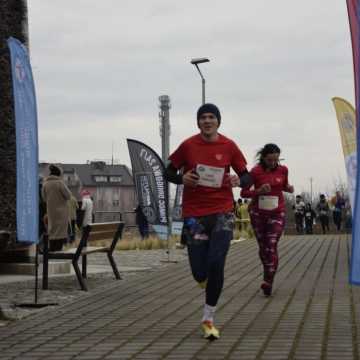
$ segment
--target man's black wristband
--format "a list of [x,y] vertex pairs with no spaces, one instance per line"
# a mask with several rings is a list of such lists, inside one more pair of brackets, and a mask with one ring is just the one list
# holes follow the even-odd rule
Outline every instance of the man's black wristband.
[[183,174],[177,172],[179,171],[170,163],[166,169],[164,175],[166,180],[170,182],[178,185],[183,183]]

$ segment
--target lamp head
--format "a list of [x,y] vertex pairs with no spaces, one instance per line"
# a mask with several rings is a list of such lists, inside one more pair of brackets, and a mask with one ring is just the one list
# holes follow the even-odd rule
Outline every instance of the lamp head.
[[201,63],[205,63],[211,61],[207,58],[195,58],[191,60],[191,64],[196,65]]

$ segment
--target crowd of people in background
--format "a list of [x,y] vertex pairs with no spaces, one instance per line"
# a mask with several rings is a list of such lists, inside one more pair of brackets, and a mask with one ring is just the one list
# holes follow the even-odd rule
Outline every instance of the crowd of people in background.
[[[304,201],[303,195],[296,195],[295,200],[292,206],[294,226],[297,234],[313,234],[315,225],[320,224],[320,231],[325,234],[331,231],[344,232],[351,233],[352,225],[352,214],[349,200],[342,195],[341,191],[336,191],[335,195],[328,199],[324,194],[320,194],[318,200],[313,203]],[[236,225],[235,229],[239,232],[241,238],[249,238],[253,237],[253,232],[248,211],[249,203],[248,199],[244,198],[239,198],[234,204],[234,210],[236,221]],[[330,229],[331,222],[334,226]]]
[[330,221],[331,217],[336,231],[339,232],[343,231],[347,232],[351,232],[352,224],[352,216],[350,202],[340,191],[336,191],[335,195],[329,199],[323,194],[320,194],[317,202],[315,206],[309,202],[305,203],[301,195],[297,195],[293,207],[296,232],[299,234],[313,234],[313,227],[318,219],[321,226],[322,233],[325,234],[330,232]]

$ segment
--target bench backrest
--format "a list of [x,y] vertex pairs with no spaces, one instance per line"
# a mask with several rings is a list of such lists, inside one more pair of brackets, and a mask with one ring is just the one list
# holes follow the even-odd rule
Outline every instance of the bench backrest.
[[107,223],[98,223],[90,224],[91,231],[87,239],[88,244],[94,241],[103,240],[113,240],[114,237],[117,231],[120,230],[119,227],[124,222],[111,222]]

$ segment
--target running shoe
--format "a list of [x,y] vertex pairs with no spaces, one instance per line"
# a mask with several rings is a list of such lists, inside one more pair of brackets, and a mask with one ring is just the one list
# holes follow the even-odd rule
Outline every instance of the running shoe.
[[261,289],[263,292],[264,296],[268,297],[271,296],[272,292],[272,285],[266,282],[263,282],[261,285]]
[[219,330],[215,328],[215,327],[211,321],[203,321],[202,324],[202,328],[204,336],[204,338],[210,340],[214,340],[219,339],[220,335]]
[[208,279],[207,281],[207,279],[201,282],[198,282],[199,287],[202,289],[206,289]]

